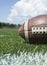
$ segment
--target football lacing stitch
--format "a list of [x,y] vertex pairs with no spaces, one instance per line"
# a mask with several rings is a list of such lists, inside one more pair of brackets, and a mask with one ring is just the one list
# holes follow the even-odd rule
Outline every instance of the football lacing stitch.
[[39,34],[42,33],[40,34],[47,33],[47,27],[32,27],[32,34]]

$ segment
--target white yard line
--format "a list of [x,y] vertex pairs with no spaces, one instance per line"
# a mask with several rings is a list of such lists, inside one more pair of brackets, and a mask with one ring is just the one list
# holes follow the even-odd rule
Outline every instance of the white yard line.
[[47,65],[47,53],[44,54],[44,55],[41,53],[36,53],[35,55],[33,54],[28,53],[30,54],[23,53],[25,54],[21,53],[21,55],[19,57],[18,55],[16,56],[15,54],[11,56],[9,55],[11,54],[7,54],[0,56],[0,65]]

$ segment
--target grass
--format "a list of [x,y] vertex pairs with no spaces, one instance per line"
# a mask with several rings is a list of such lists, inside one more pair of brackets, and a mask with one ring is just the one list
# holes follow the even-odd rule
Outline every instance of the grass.
[[34,53],[39,52],[43,52],[43,53],[47,52],[47,44],[37,44],[39,43],[35,44],[31,43],[31,44],[26,42],[26,41],[19,36],[18,30],[14,29],[0,29],[0,54],[9,54],[7,53],[15,54],[19,54],[19,53],[24,51],[25,52],[29,52],[33,53],[34,51]]

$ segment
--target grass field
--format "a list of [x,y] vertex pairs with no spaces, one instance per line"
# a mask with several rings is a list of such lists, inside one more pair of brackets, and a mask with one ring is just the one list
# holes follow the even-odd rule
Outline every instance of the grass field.
[[30,43],[32,44],[28,43],[19,36],[19,34],[18,30],[14,29],[0,29],[0,54],[9,54],[7,53],[15,54],[19,54],[19,53],[24,51],[25,52],[31,52],[32,53],[41,52],[45,53],[47,50],[47,44],[43,44],[39,43],[41,44],[35,43],[36,44]]
[[[14,29],[0,29],[0,65],[47,65],[47,44],[43,43],[42,45],[42,43],[38,44],[37,41],[34,45],[34,43],[28,43],[23,39],[19,36],[19,34],[18,30]],[[27,55],[27,53],[28,53],[28,54]],[[20,54],[20,55],[19,56],[19,54]]]

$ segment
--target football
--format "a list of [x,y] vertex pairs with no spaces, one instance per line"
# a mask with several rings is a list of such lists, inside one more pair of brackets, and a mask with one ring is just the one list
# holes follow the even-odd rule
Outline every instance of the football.
[[40,15],[35,17],[34,17],[26,21],[19,29],[19,33],[21,37],[25,39],[25,40],[29,42],[34,41],[34,42],[39,40],[40,41],[47,41],[47,15]]

